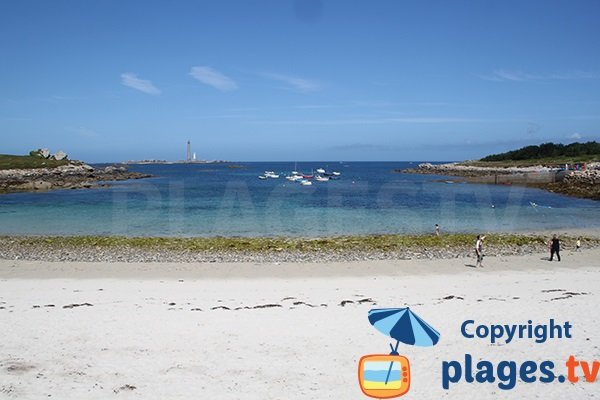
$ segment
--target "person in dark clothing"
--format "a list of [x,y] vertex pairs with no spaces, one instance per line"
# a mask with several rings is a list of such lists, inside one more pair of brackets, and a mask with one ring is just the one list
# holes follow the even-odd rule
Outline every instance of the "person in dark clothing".
[[553,261],[554,254],[556,254],[558,261],[561,261],[560,254],[559,255],[560,249],[560,241],[557,235],[553,235],[553,237],[550,243],[550,257],[549,261]]

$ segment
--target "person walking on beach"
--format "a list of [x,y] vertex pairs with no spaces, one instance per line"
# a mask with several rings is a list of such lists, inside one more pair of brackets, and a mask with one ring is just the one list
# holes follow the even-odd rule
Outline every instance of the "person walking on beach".
[[560,241],[556,234],[555,234],[550,242],[550,257],[549,261],[553,261],[554,254],[556,254],[558,261],[560,262],[561,260],[559,252],[560,252]]
[[440,229],[439,224],[435,224],[435,235],[438,236],[440,235]]
[[576,242],[576,251],[579,252],[581,247],[581,241],[579,237]]
[[485,238],[485,235],[479,236],[481,235],[478,235],[475,247],[476,257],[477,255],[477,260],[476,267],[483,267],[482,263],[484,255],[483,254],[483,242]]

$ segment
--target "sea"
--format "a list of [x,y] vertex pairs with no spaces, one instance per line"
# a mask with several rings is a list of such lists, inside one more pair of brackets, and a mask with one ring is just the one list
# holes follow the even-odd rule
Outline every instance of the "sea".
[[[452,177],[398,173],[394,171],[417,166],[418,162],[249,162],[198,164],[136,164],[128,166],[130,170],[151,174],[153,178],[115,182],[106,188],[66,190],[0,195],[0,235],[97,235],[195,237],[234,236],[246,237],[267,236],[318,237],[344,235],[433,233],[438,223],[442,232],[465,232],[476,233],[548,231],[570,229],[598,228],[600,219],[600,202],[564,196],[537,189],[518,186],[452,183]],[[318,168],[341,173],[338,179],[305,186],[284,179],[295,169],[309,175]],[[281,175],[278,179],[257,179],[267,170]]]

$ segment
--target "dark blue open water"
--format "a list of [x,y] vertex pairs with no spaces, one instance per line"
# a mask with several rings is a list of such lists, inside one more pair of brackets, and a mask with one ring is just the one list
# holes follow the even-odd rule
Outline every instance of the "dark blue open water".
[[[154,174],[155,178],[117,183],[110,189],[74,190],[0,195],[0,234],[87,234],[149,236],[282,236],[311,236],[378,233],[414,233],[433,232],[435,223],[440,224],[442,231],[469,232],[527,231],[595,227],[600,226],[600,202],[573,198],[518,186],[459,184],[447,184],[442,176],[395,174],[392,169],[414,166],[403,162],[298,162],[298,170],[307,172],[320,167],[343,173],[338,181],[314,182],[312,187],[286,181],[283,176],[294,169],[294,162],[271,162],[266,163],[237,163],[245,168],[230,168],[230,164],[131,165],[129,169]],[[266,170],[282,173],[280,179],[260,180],[256,178]]]

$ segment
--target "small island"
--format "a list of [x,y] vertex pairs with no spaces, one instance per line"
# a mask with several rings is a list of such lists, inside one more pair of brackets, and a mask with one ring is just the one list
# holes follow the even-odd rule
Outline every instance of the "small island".
[[478,160],[439,164],[423,163],[412,169],[396,170],[396,172],[453,176],[461,177],[457,180],[471,183],[478,183],[527,186],[540,188],[553,192],[583,198],[600,200],[600,143],[594,141],[585,143],[572,143],[567,145],[550,143],[524,147],[520,149],[499,154],[491,155]]
[[30,152],[29,155],[10,155],[0,154],[0,193],[5,193],[29,191],[44,191],[58,189],[74,189],[104,187],[108,186],[107,182],[150,177],[150,175],[130,171],[124,166],[109,166],[102,168],[95,168],[81,161],[75,160],[69,160],[67,154],[61,151],[51,154],[48,149],[39,149]]

